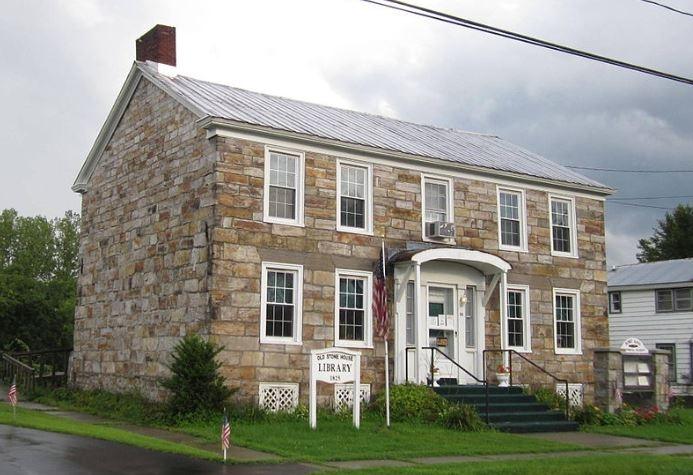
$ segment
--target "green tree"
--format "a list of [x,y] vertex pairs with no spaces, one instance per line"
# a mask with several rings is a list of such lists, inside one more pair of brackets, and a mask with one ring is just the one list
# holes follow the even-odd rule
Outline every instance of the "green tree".
[[652,237],[640,239],[638,243],[640,251],[637,255],[639,262],[650,262],[674,259],[680,259],[693,257],[693,207],[687,204],[679,204],[671,213],[667,212],[663,220],[659,220]]
[[72,342],[72,332],[76,299],[76,281],[78,261],[79,231],[79,215],[69,210],[63,217],[50,220],[43,217],[21,217],[14,209],[5,209],[0,214],[0,348],[15,349],[25,346],[33,350],[70,346]]

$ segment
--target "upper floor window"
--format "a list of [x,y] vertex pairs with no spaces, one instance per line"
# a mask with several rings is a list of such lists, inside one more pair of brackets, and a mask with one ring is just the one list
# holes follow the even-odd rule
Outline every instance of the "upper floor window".
[[455,235],[453,211],[453,193],[451,180],[444,178],[432,177],[424,175],[422,178],[422,191],[423,201],[422,205],[423,213],[422,219],[424,239],[432,239],[441,240],[452,239]]
[[531,346],[529,304],[529,288],[525,286],[508,286],[506,306],[507,304],[506,321],[506,337],[507,347],[513,349],[527,352],[531,351]]
[[608,297],[609,295],[609,313],[621,313],[622,309],[621,292],[609,292]]
[[550,197],[551,246],[552,254],[558,256],[577,257],[577,245],[574,201],[570,198]]
[[301,265],[294,265],[263,262],[262,266],[261,289],[262,293],[261,300],[261,320],[260,339],[261,343],[301,344],[302,297],[303,269]]
[[581,354],[580,302],[580,294],[578,290],[568,289],[554,289],[554,328],[555,350],[556,354]]
[[368,233],[372,231],[371,213],[372,195],[371,190],[372,174],[371,167],[339,161],[337,165],[337,180],[338,184],[337,211],[338,230],[354,232]]
[[372,346],[372,326],[371,309],[372,273],[363,271],[341,270],[337,269],[336,274],[335,307],[335,346],[368,347]]
[[681,288],[677,289],[662,289],[656,290],[656,312],[681,312],[693,310],[692,301],[693,303],[693,288]]
[[266,148],[265,155],[264,221],[283,224],[298,225],[303,226],[303,170],[304,158],[302,154],[276,149]]
[[525,214],[524,193],[520,190],[498,189],[498,196],[499,233],[500,249],[513,250],[527,250],[526,237],[526,225]]

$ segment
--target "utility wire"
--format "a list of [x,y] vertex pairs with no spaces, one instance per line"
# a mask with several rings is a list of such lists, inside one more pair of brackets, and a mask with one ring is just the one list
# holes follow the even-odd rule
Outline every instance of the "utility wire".
[[677,196],[661,196],[639,197],[627,197],[607,198],[611,201],[616,201],[645,200],[649,200],[670,199],[693,198],[693,195],[681,195]]
[[510,31],[466,19],[404,2],[399,0],[360,0],[362,1],[383,7],[400,11],[471,29],[540,47],[596,61],[658,77],[686,84],[693,85],[693,79],[679,76],[592,53]]
[[587,167],[579,166],[565,165],[566,168],[572,169],[583,170],[600,171],[609,172],[632,173],[656,174],[675,173],[693,173],[693,169],[683,170],[644,170],[622,169],[601,168],[595,167]]
[[669,10],[680,14],[689,16],[693,17],[693,13],[691,13],[679,10],[670,6],[650,0],[641,0],[641,1],[655,5]]
[[632,203],[628,203],[617,201],[615,202],[607,199],[607,203],[616,204],[626,206],[637,207],[648,208],[664,210],[670,210],[673,208],[669,207],[664,207],[649,205],[640,204]]

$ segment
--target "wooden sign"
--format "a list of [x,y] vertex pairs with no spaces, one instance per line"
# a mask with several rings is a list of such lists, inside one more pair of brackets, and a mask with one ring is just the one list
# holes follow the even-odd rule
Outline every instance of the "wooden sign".
[[317,425],[317,382],[325,382],[331,384],[353,382],[353,423],[356,428],[360,428],[360,353],[340,348],[327,348],[325,349],[311,351],[310,368],[310,428],[315,429]]

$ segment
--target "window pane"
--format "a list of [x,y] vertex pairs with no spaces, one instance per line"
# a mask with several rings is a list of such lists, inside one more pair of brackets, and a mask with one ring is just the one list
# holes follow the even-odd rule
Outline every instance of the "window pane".
[[340,291],[339,299],[340,303],[339,314],[339,339],[362,341],[365,339],[365,324],[364,320],[365,314],[364,279],[346,277],[340,279],[339,287]]
[[270,186],[269,191],[269,216],[288,219],[295,219],[295,202],[296,190],[285,188],[281,188],[274,186]]
[[501,219],[501,240],[503,245],[514,246],[519,247],[521,243],[520,238],[520,221],[505,219]]
[[574,315],[575,311],[574,304],[574,297],[570,295],[556,295],[555,302],[556,335],[556,339],[558,348],[575,349],[575,324]]
[[294,272],[290,271],[267,270],[267,291],[266,324],[265,330],[266,336],[283,337],[293,337],[294,301]]
[[357,198],[365,200],[366,196],[366,182],[367,170],[363,168],[343,165],[341,169],[341,195],[353,198]]
[[656,290],[656,309],[660,312],[669,311],[673,311],[673,298],[671,290]]
[[465,306],[465,343],[466,347],[475,347],[476,345],[475,307],[475,288],[470,286],[466,290],[467,302]]
[[674,291],[675,297],[675,309],[678,311],[682,311],[691,310],[691,289],[685,288],[687,289],[677,289]]
[[341,199],[340,224],[343,226],[352,227],[354,228],[365,229],[365,200],[343,197]]
[[552,200],[551,203],[552,230],[553,248],[555,251],[569,253],[571,252],[571,227],[569,209],[570,211],[570,202],[559,200]]
[[447,184],[438,182],[426,182],[425,185],[426,222],[441,221],[447,221],[448,211],[447,209],[448,205]]
[[621,293],[619,292],[610,292],[609,295],[610,307],[610,311],[613,313],[617,313],[621,312]]
[[297,157],[294,157],[289,155],[276,153],[270,153],[270,185],[288,188],[295,188],[296,184],[296,177],[298,161]]
[[512,347],[524,347],[524,303],[523,299],[524,293],[520,291],[508,291],[507,296],[507,335],[508,345]]
[[415,289],[414,282],[407,282],[406,295],[406,343],[408,346],[415,345]]

